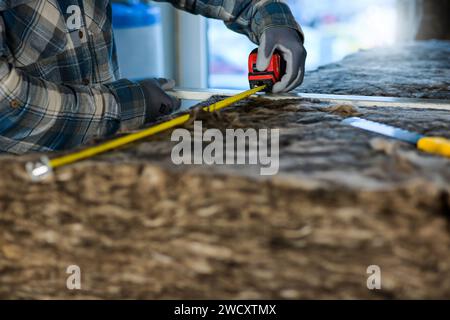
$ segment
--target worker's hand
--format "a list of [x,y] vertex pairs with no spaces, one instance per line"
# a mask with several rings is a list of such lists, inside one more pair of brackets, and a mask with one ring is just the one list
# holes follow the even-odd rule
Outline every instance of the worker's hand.
[[176,111],[180,108],[181,104],[180,100],[165,93],[165,91],[168,90],[173,89],[175,85],[175,81],[161,78],[156,79],[148,79],[140,81],[139,83],[144,93],[146,104],[146,117],[145,121],[150,122],[155,120],[161,117],[172,113]]
[[286,27],[270,27],[261,36],[256,68],[260,71],[264,71],[268,68],[272,55],[277,48],[286,62],[286,74],[282,77],[281,81],[274,84],[272,91],[274,93],[287,92],[292,90],[299,86],[303,82],[305,67],[305,62],[307,54],[306,50],[304,49],[303,42],[298,32],[294,29]]

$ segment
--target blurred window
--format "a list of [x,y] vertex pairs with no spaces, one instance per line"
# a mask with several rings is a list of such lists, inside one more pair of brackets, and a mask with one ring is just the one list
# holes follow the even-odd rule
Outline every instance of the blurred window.
[[[361,49],[367,49],[380,46],[393,44],[395,40],[396,0],[287,0],[294,15],[302,27],[306,37],[305,46],[308,52],[306,70],[313,70],[323,65],[337,61],[349,54],[356,52]],[[208,83],[210,88],[221,88],[240,89],[248,87],[247,78],[247,58],[250,51],[257,46],[252,43],[244,36],[229,31],[221,21],[208,19],[208,42],[209,70]]]

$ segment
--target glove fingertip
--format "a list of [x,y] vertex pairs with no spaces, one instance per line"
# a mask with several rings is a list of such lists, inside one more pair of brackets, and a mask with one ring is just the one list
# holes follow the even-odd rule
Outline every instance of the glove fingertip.
[[170,90],[174,88],[176,84],[175,81],[176,80],[170,79],[161,78],[157,79],[159,84],[160,84],[161,89],[166,90]]
[[282,82],[275,83],[272,89],[272,93],[282,93],[287,91],[286,89],[288,84],[284,81],[280,81]]
[[258,47],[257,56],[256,67],[258,71],[263,71],[267,70],[268,67],[270,62],[270,57],[267,57],[265,54],[265,44],[263,43]]
[[169,79],[167,85],[166,84],[167,89],[173,89],[176,85],[176,81],[172,79]]
[[262,55],[258,55],[257,61],[256,63],[256,67],[258,71],[266,71],[269,66],[270,61],[269,59],[265,57],[261,54]]

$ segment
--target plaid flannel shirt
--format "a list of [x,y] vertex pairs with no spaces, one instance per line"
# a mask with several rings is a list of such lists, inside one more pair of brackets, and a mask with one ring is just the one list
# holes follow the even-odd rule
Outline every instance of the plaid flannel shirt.
[[[109,0],[0,0],[0,151],[19,154],[31,151],[50,151],[72,148],[93,138],[109,136],[120,130],[136,129],[144,124],[146,106],[142,89],[138,84],[126,79],[120,79],[111,23],[111,6]],[[287,26],[301,31],[286,4],[279,0],[157,0],[171,3],[177,8],[208,17],[222,19],[231,30],[247,35],[255,44],[264,30],[272,26]],[[71,13],[68,7],[76,4],[81,10],[81,26],[72,31],[67,23]]]

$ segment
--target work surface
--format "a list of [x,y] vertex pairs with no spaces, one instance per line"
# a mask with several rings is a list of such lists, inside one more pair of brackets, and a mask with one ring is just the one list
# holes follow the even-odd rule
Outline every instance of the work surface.
[[450,99],[450,41],[420,41],[396,46],[367,50],[351,55],[336,63],[324,66],[315,71],[306,73],[304,84],[297,90],[300,92],[332,94],[400,97],[442,99]]
[[[169,158],[173,145],[167,133],[100,157],[58,170],[52,178],[40,183],[31,183],[24,169],[25,162],[38,156],[0,157],[0,297],[5,298],[218,298],[450,298],[450,235],[448,226],[450,210],[450,160],[420,153],[410,146],[339,124],[343,117],[356,115],[432,135],[450,136],[450,111],[438,110],[364,107],[330,104],[304,100],[271,101],[260,99],[244,101],[238,106],[214,115],[197,115],[203,122],[203,128],[280,128],[280,173],[272,177],[260,177],[258,166],[175,166]],[[66,267],[73,264],[80,266],[82,273],[82,291],[66,290]],[[366,286],[366,268],[376,264],[382,269],[382,291],[369,291]]]

